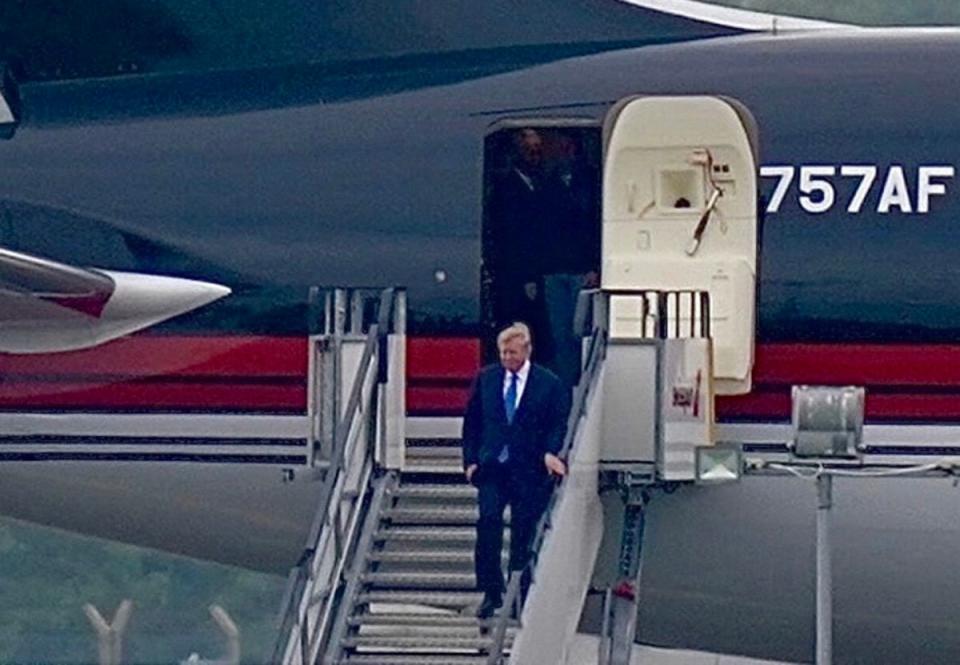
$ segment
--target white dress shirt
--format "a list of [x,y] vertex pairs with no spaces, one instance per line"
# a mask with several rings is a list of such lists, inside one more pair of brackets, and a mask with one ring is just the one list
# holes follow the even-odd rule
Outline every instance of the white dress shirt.
[[531,192],[536,192],[536,186],[532,178],[519,169],[515,167],[514,169],[515,173],[519,176],[524,183]]
[[[517,390],[516,407],[519,408],[524,390],[529,374],[531,364],[528,359],[516,373],[517,375]],[[512,373],[509,371],[505,371],[502,392],[504,400],[512,380]]]

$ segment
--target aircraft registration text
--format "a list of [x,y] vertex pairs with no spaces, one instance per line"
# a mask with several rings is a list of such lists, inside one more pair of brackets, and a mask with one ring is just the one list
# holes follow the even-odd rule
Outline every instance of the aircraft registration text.
[[[790,193],[796,196],[800,208],[811,215],[829,212],[837,205],[845,205],[848,213],[856,214],[870,208],[881,214],[897,211],[902,213],[923,214],[930,212],[931,197],[946,195],[946,184],[943,180],[955,177],[955,168],[951,165],[925,165],[917,167],[916,176],[908,181],[904,166],[895,164],[890,166],[884,175],[876,165],[854,164],[850,165],[804,165],[797,167],[790,165],[769,165],[760,167],[760,176],[767,178],[777,178],[776,183],[767,203],[766,213],[777,213]],[[852,180],[856,185],[848,201],[838,201],[836,183],[838,178]],[[875,184],[879,184],[879,194],[876,198],[875,208],[866,201],[876,189]],[[908,182],[917,184],[913,193]]]

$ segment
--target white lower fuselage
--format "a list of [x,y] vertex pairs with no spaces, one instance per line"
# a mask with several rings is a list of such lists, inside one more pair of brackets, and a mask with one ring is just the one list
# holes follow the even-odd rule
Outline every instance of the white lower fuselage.
[[[815,538],[816,491],[811,483],[788,477],[747,477],[732,486],[684,486],[672,494],[656,493],[649,507],[645,539],[639,632],[641,641],[655,645],[802,662],[811,660],[814,640]],[[0,505],[4,514],[29,521],[192,556],[283,574],[296,563],[311,524],[320,486],[315,474],[297,466],[292,480],[278,464],[138,461],[8,461],[0,463]],[[960,578],[953,573],[960,546],[960,494],[947,479],[836,479],[833,518],[835,649],[837,662],[906,663],[954,663],[960,653]],[[866,426],[866,440],[875,444],[950,444],[960,440],[960,429],[947,426]],[[776,440],[789,429],[782,425],[721,425],[719,437],[758,442]],[[451,434],[457,431],[457,419],[411,422],[412,429]],[[49,442],[45,446],[82,446],[83,442]]]

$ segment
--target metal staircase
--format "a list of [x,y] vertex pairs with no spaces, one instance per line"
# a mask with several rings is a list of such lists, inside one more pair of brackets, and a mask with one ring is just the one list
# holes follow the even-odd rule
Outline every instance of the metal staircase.
[[[561,483],[537,528],[529,565],[533,578],[530,602],[522,603],[518,573],[512,574],[504,597],[506,609],[484,622],[474,617],[482,596],[476,589],[473,567],[477,515],[476,490],[464,480],[459,440],[406,440],[403,417],[404,325],[403,297],[386,290],[375,307],[342,305],[355,299],[335,294],[329,312],[335,323],[332,332],[317,336],[310,359],[317,381],[311,388],[316,437],[317,468],[322,474],[323,490],[301,560],[290,572],[272,662],[287,665],[414,665],[502,665],[508,658],[517,665],[546,662],[537,656],[543,641],[562,645],[575,630],[599,537],[582,543],[588,518],[596,531],[600,520],[597,511],[580,509],[597,502],[596,433],[589,437],[587,454],[579,461],[578,433],[588,431],[586,409],[589,386],[596,382],[605,344],[602,331],[593,331],[582,381],[576,392],[562,452],[577,483]],[[376,318],[363,335],[368,308]],[[569,552],[580,552],[571,565],[564,563]],[[510,535],[504,532],[505,560]]]
[[[491,661],[493,639],[489,620],[481,621],[473,616],[482,596],[474,589],[473,556],[476,516],[476,490],[463,480],[459,445],[452,441],[408,441],[406,471],[386,477],[377,515],[368,521],[361,539],[367,547],[365,555],[355,557],[352,573],[351,597],[345,597],[332,643],[340,645],[323,660],[330,664],[399,665],[419,664],[480,665]],[[504,644],[508,649],[513,632],[510,627]]]

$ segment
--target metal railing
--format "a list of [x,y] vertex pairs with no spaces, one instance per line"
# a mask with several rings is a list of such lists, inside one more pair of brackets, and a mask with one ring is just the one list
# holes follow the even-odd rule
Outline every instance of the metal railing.
[[[537,526],[531,545],[531,553],[525,568],[511,572],[505,595],[503,608],[493,625],[492,634],[492,643],[487,661],[488,665],[499,665],[504,662],[503,647],[508,624],[512,616],[520,618],[524,599],[520,594],[522,577],[527,574],[532,583],[536,569],[537,559],[551,524],[551,514],[562,498],[566,484],[565,478],[560,478],[555,481],[548,504]],[[586,409],[591,389],[595,383],[605,355],[607,335],[605,327],[601,326],[594,329],[590,339],[587,354],[587,360],[580,380],[574,392],[564,443],[559,455],[563,460],[569,460],[578,436]]]
[[[333,427],[325,427],[332,437],[332,444],[314,519],[301,557],[289,575],[281,609],[280,628],[271,662],[306,665],[314,662],[323,649],[344,585],[344,569],[355,547],[358,531],[369,505],[371,482],[378,472],[376,460],[381,438],[385,435],[380,412],[384,386],[388,380],[388,339],[392,323],[403,322],[403,291],[386,289],[379,294],[376,323],[370,325],[342,417],[333,419]],[[337,290],[332,298],[327,297],[327,334],[317,336],[317,343],[323,345],[327,366],[332,368],[334,381],[321,387],[314,384],[312,399],[323,400],[326,405],[320,413],[330,418],[339,411],[336,397],[341,394],[341,344],[345,334],[358,335],[367,305],[342,290]],[[342,305],[351,303],[349,316]]]
[[643,336],[649,338],[669,339],[674,338],[711,338],[711,321],[710,292],[702,290],[642,290],[636,291],[615,289],[603,291],[609,296],[623,296],[640,299],[640,305]]

